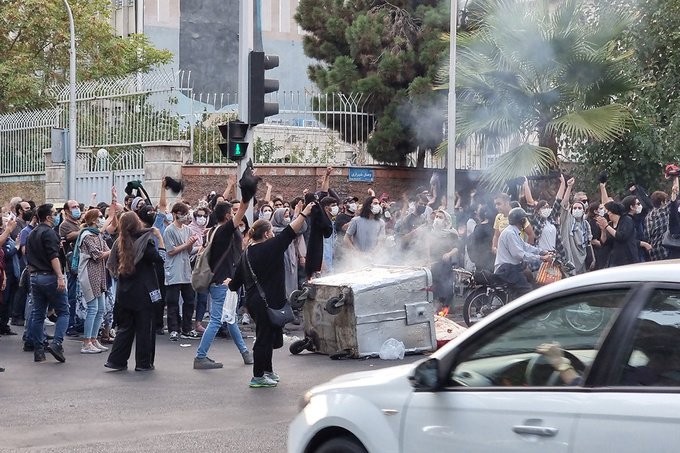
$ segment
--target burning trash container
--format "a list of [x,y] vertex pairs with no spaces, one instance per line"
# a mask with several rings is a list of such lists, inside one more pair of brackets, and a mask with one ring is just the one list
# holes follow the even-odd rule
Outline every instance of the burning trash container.
[[404,343],[406,353],[418,353],[437,349],[431,288],[432,277],[429,269],[424,267],[376,266],[314,279],[305,290],[291,294],[291,305],[304,303],[303,310],[305,339],[292,343],[290,350],[294,355],[306,349],[329,355],[333,358],[346,357],[357,358],[377,355],[386,339],[393,338]]

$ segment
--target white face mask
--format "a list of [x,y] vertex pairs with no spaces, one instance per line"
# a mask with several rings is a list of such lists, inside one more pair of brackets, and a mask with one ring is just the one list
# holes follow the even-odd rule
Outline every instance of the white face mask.
[[203,217],[197,217],[196,220],[195,219],[197,225],[201,226],[205,226],[207,223],[207,218]]
[[540,214],[543,218],[547,218],[551,215],[552,211],[552,209],[550,208],[544,208],[540,210]]
[[332,216],[336,216],[337,215],[339,211],[339,207],[337,206],[332,206],[330,211]]
[[389,211],[385,211],[384,216],[385,218],[390,219],[391,217],[391,213]]
[[636,205],[635,210],[636,214],[640,214],[641,213],[643,209],[642,205]]
[[381,206],[376,204],[371,206],[371,212],[375,215],[381,214],[382,210]]
[[165,215],[167,223],[168,222],[173,222],[174,219],[172,213],[166,213]]
[[102,228],[104,227],[105,223],[105,219],[103,218],[99,218],[97,224],[97,228],[101,229]]
[[263,211],[261,217],[262,219],[269,220],[271,219],[273,213],[270,211]]
[[578,208],[574,208],[573,210],[572,208],[572,213],[573,217],[577,219],[581,219],[582,218],[584,213],[582,209]]
[[433,222],[433,228],[436,230],[442,230],[444,229],[446,224],[445,220],[440,218],[436,218]]
[[348,210],[351,212],[355,212],[357,208],[357,204],[355,203],[350,203],[348,206]]
[[600,210],[599,208],[597,212],[599,216],[604,216],[606,212],[604,208],[601,208]]

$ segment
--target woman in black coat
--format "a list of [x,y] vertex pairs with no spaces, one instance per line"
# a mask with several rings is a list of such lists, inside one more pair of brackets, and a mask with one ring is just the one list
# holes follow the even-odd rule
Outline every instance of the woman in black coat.
[[[120,234],[113,246],[107,267],[113,276],[118,279],[114,312],[114,319],[118,327],[111,352],[105,366],[117,371],[126,370],[133,342],[136,336],[135,371],[146,371],[154,369],[155,342],[154,315],[154,304],[161,298],[159,285],[154,265],[163,262],[165,250],[162,236],[157,228],[144,229],[137,215],[133,211],[122,214],[120,221]],[[158,243],[158,251],[156,247],[154,237]]]
[[609,218],[609,222],[603,217],[597,217],[596,221],[599,227],[607,233],[605,244],[610,249],[607,267],[612,267],[635,263],[639,262],[638,253],[639,242],[636,238],[634,222],[631,216],[627,214],[622,204],[612,201],[605,203],[605,209]]
[[[244,252],[233,278],[229,283],[229,290],[236,291],[245,286],[245,303],[249,313],[256,322],[256,339],[253,349],[254,360],[252,377],[249,386],[253,388],[276,387],[279,377],[273,370],[272,358],[273,350],[283,346],[283,336],[282,327],[276,326],[270,322],[267,311],[267,306],[276,309],[283,307],[286,302],[284,255],[289,246],[301,230],[306,219],[312,212],[315,203],[309,203],[300,214],[275,237],[271,223],[267,220],[261,219],[255,222],[250,231],[251,242]],[[251,267],[257,281],[262,289],[266,300],[263,300],[250,270]]]

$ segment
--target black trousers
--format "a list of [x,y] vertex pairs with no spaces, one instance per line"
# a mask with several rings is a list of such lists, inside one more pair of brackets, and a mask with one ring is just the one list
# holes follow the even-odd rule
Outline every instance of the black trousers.
[[[166,285],[167,321],[169,332],[176,331],[180,331],[180,323],[181,325],[181,332],[186,333],[192,331],[192,318],[195,308],[195,293],[190,283],[184,284]],[[183,301],[181,318],[179,314],[179,297],[181,293]]]
[[254,360],[253,369],[253,376],[258,377],[262,377],[264,373],[273,371],[273,349],[277,349],[283,347],[283,332],[281,327],[271,325],[263,302],[259,301],[254,303],[248,303],[246,306],[249,313],[256,323],[256,339],[253,348],[253,356]]
[[147,307],[132,309],[117,304],[114,308],[114,319],[117,325],[117,333],[108,359],[109,363],[118,366],[126,366],[131,353],[132,344],[136,337],[135,356],[136,368],[147,368],[154,364],[156,338],[154,325],[153,306],[149,301]]
[[165,277],[163,264],[155,264],[155,268],[160,288],[161,294],[161,300],[154,303],[155,327],[157,329],[162,329],[164,326],[164,315],[166,303],[166,296]]

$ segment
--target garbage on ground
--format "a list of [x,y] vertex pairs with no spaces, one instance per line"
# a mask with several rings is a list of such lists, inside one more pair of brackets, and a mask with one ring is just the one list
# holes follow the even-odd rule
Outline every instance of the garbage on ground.
[[385,360],[403,360],[405,353],[405,347],[404,343],[400,341],[393,338],[388,338],[382,345],[380,349],[379,354],[380,359]]
[[443,316],[435,315],[435,329],[437,344],[437,349],[441,348],[444,345],[464,332],[466,328]]

